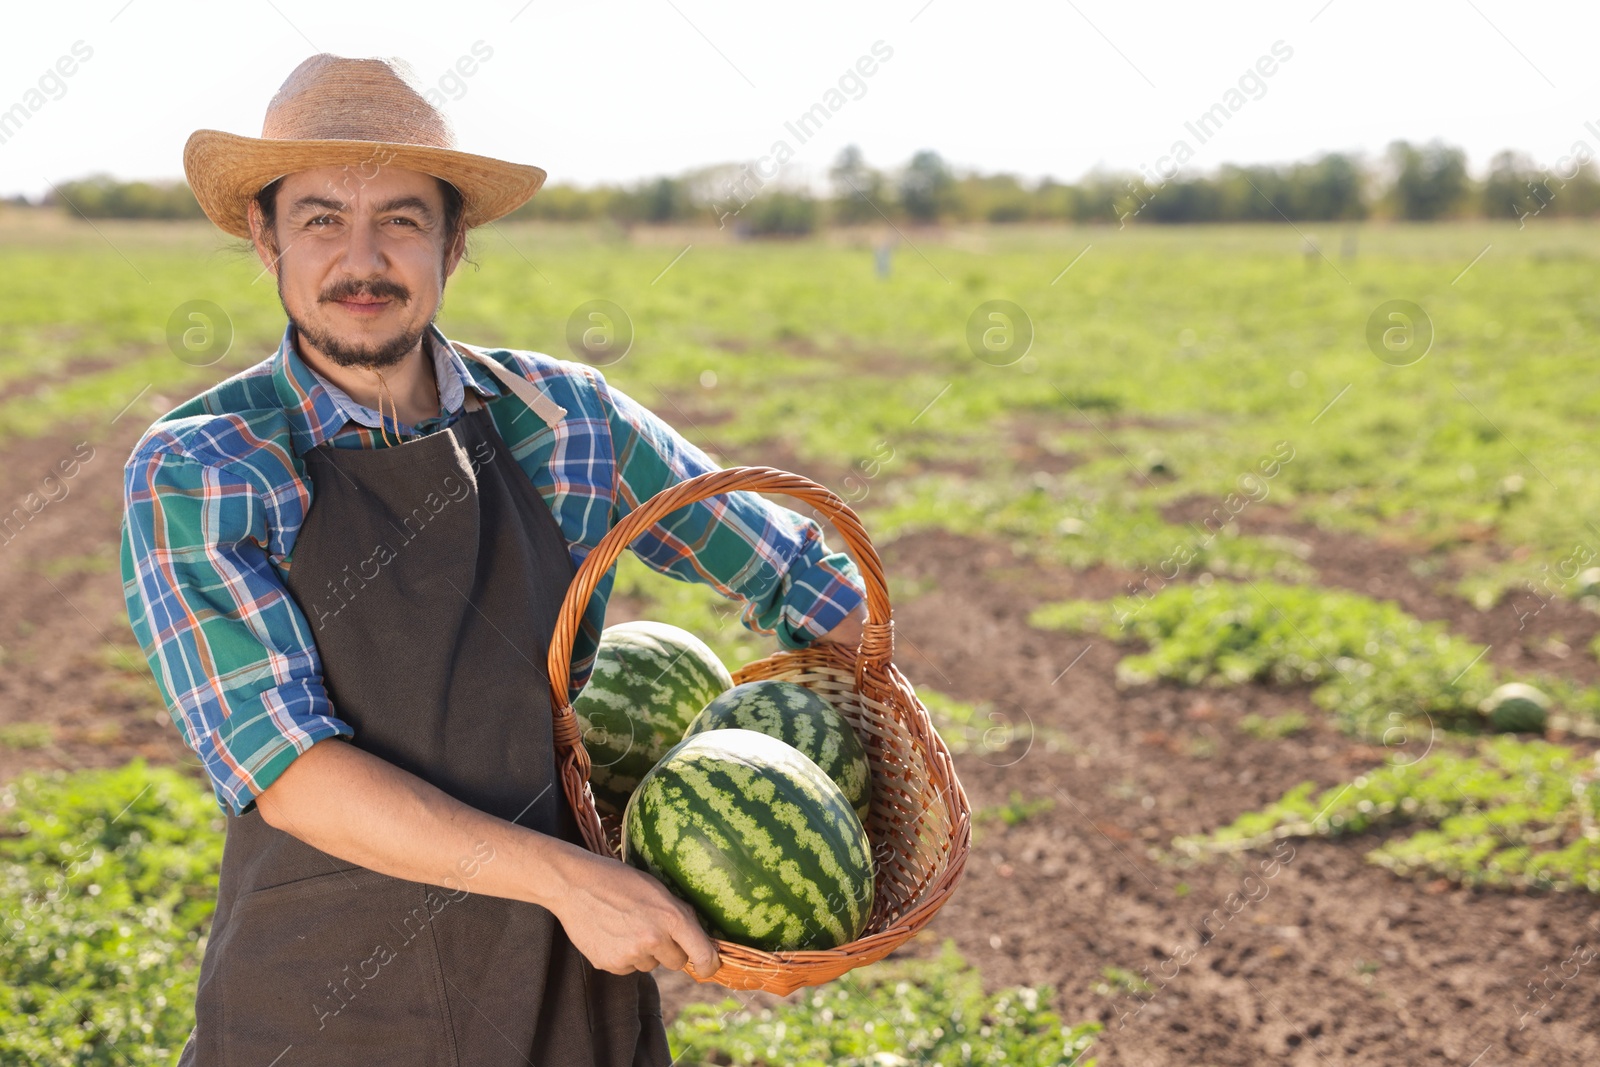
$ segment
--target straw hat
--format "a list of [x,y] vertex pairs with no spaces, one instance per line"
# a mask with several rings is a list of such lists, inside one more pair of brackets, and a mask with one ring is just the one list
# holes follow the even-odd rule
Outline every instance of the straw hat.
[[537,192],[547,176],[543,169],[458,151],[448,119],[423,96],[425,90],[409,66],[401,59],[355,59],[323,53],[303,61],[288,77],[268,106],[259,139],[204,128],[191,134],[184,149],[184,165],[189,184],[205,214],[226,233],[249,238],[247,204],[267,183],[292,172],[333,165],[348,165],[369,179],[385,165],[426,173],[448,181],[463,194],[463,221],[468,228],[489,222],[514,210]]

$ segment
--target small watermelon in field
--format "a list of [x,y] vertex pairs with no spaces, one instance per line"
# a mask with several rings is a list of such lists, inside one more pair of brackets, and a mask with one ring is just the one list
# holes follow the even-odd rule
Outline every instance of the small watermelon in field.
[[849,802],[829,777],[803,753],[775,738],[750,730],[724,728],[689,737],[671,750],[646,776],[628,803],[623,824],[623,859],[650,874],[695,907],[713,936],[767,951],[833,948],[857,939],[866,924],[873,899],[873,862],[867,835]]
[[804,685],[784,680],[766,679],[735,685],[709,702],[689,725],[685,737],[713,730],[737,728],[759,731],[794,746],[817,764],[838,785],[865,824],[870,806],[871,776],[867,756],[853,728],[833,705]]
[[1600,597],[1600,567],[1584,569],[1577,577],[1577,596],[1582,597]]
[[1509,683],[1496,688],[1480,707],[1493,729],[1500,732],[1543,732],[1546,725],[1550,700],[1541,690],[1523,683]]
[[687,725],[707,702],[733,685],[730,673],[707,645],[685,629],[658,622],[637,620],[608,627],[602,632],[591,677],[572,703],[591,762],[590,782],[599,811],[620,814],[644,774],[682,737]]

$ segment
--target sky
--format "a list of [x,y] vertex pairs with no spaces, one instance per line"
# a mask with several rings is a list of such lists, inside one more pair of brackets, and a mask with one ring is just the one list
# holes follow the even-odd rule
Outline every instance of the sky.
[[[1172,174],[1177,144],[1187,145],[1183,173],[1207,172],[1223,163],[1290,162],[1334,150],[1363,152],[1376,160],[1390,141],[1441,139],[1464,148],[1476,173],[1503,147],[1524,151],[1540,166],[1554,166],[1581,140],[1600,149],[1600,67],[1592,59],[1600,5],[1472,0],[1421,2],[1318,0],[1209,4],[1091,0],[866,0],[769,5],[702,0],[606,0],[583,4],[528,0],[331,4],[323,0],[91,0],[13,7],[0,43],[0,114],[26,115],[0,131],[0,195],[41,196],[54,183],[104,171],[123,178],[181,178],[183,143],[197,127],[258,136],[267,102],[295,65],[314,53],[403,57],[437,94],[463,149],[545,168],[552,183],[618,182],[771,156],[781,141],[792,155],[785,179],[820,183],[841,147],[857,144],[871,165],[891,170],[928,148],[959,168],[1072,181],[1094,168]],[[803,130],[797,119],[819,103],[826,118]],[[1199,128],[1198,118],[1220,104],[1222,118]]]

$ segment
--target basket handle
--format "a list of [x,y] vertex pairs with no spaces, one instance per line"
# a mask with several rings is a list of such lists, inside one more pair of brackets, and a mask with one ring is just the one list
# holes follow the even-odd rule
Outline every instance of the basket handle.
[[727,492],[743,490],[787,495],[812,504],[834,524],[860,568],[864,579],[868,617],[854,664],[858,688],[867,673],[881,673],[894,654],[892,613],[882,564],[859,518],[843,500],[827,488],[800,475],[765,466],[743,466],[709,471],[678,483],[650,497],[610,530],[586,557],[571,582],[555,623],[548,656],[555,746],[565,788],[591,851],[607,854],[604,835],[591,801],[580,806],[576,798],[586,790],[590,764],[568,690],[572,651],[583,613],[600,581],[632,541],[666,515],[686,505]]

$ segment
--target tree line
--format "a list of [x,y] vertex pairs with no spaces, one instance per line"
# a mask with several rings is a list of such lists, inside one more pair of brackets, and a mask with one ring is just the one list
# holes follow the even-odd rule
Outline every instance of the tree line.
[[[1494,156],[1483,179],[1470,174],[1463,149],[1436,140],[1425,144],[1395,141],[1377,162],[1339,151],[1287,165],[1225,165],[1206,175],[1165,177],[1159,174],[1093,171],[1075,183],[955,169],[935,151],[919,151],[904,165],[886,171],[870,166],[857,146],[845,147],[828,171],[829,193],[819,195],[748,166],[728,164],[634,182],[593,186],[550,184],[509,218],[572,221],[611,221],[622,226],[713,223],[753,236],[805,235],[822,227],[884,223],[1181,223],[1363,220],[1371,218],[1423,221],[1471,218],[1527,221],[1531,217],[1589,217],[1600,215],[1600,173],[1582,142],[1558,164],[1542,169],[1524,154],[1506,150]],[[41,202],[87,218],[173,219],[200,218],[202,213],[184,182],[130,182],[99,175],[57,185]]]

